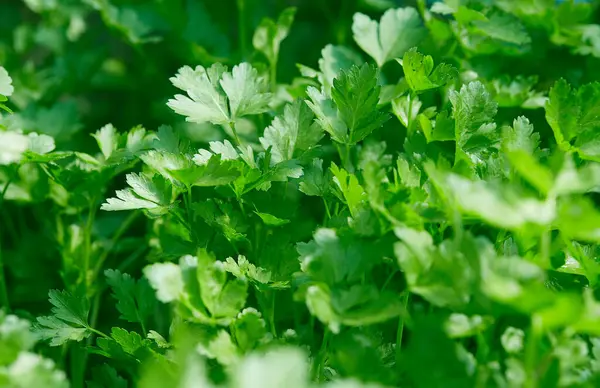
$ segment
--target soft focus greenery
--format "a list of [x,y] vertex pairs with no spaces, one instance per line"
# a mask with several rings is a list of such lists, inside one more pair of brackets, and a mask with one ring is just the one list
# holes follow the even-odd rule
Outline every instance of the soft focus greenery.
[[600,1],[508,0],[219,0],[15,0],[0,3],[0,388],[235,387],[239,388],[378,387],[600,387],[600,35]]

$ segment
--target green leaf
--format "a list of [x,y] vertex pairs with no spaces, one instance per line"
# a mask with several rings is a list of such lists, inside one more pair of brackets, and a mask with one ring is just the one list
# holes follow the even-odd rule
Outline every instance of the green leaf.
[[423,115],[419,115],[420,124],[424,134],[428,142],[437,141],[445,141],[456,140],[455,129],[455,121],[449,117],[448,111],[444,110],[436,114],[435,125],[432,127],[428,119],[426,119]]
[[200,344],[198,347],[198,352],[203,355],[216,360],[221,364],[226,366],[235,365],[239,362],[240,355],[228,332],[224,330],[220,330],[215,337],[209,340],[207,344]]
[[383,66],[387,62],[395,58],[402,57],[405,52],[410,48],[419,44],[426,34],[426,30],[423,26],[422,22],[416,9],[409,7],[404,8],[390,9],[385,12],[381,18],[380,22],[374,21],[367,16],[361,13],[356,13],[353,18],[352,30],[354,39],[359,46],[374,59],[379,67]]
[[239,255],[236,262],[232,257],[227,258],[223,266],[226,271],[232,274],[239,279],[248,279],[256,285],[268,285],[274,288],[285,288],[288,284],[279,282],[275,283],[271,281],[272,277],[271,273],[262,267],[258,267],[247,260],[245,256]]
[[403,126],[410,130],[419,114],[422,104],[421,100],[415,95],[408,94],[396,98],[392,100],[392,110]]
[[35,338],[31,332],[31,326],[30,322],[14,315],[7,315],[4,311],[0,311],[0,365],[7,365],[16,360],[20,352],[30,350],[35,344]]
[[314,280],[333,285],[345,283],[352,283],[361,279],[363,273],[376,264],[377,257],[382,253],[376,251],[374,247],[353,236],[339,235],[335,230],[327,228],[320,228],[314,234],[313,240],[307,243],[298,243],[297,247],[303,271],[309,274]]
[[246,308],[240,312],[232,324],[232,333],[236,343],[243,352],[247,352],[253,349],[259,345],[261,341],[265,340],[267,332],[266,328],[266,324],[257,310],[252,308]]
[[66,291],[52,290],[49,293],[49,301],[53,306],[51,310],[53,316],[38,317],[35,332],[39,334],[43,339],[50,339],[50,346],[59,346],[64,344],[71,340],[80,341],[91,335],[91,329],[87,321],[89,310],[89,303],[85,295],[78,293],[74,295]]
[[269,18],[264,18],[254,32],[253,43],[255,49],[263,53],[268,60],[271,66],[276,66],[279,56],[279,52],[281,43],[288,35],[296,13],[296,7],[289,7],[282,11],[276,22]]
[[520,150],[529,154],[532,155],[539,151],[540,137],[539,133],[534,133],[534,127],[527,118],[523,116],[520,116],[513,121],[513,127],[504,127],[502,138],[502,145],[505,150],[510,151]]
[[452,115],[455,121],[455,137],[458,147],[465,149],[469,147],[469,140],[476,141],[478,137],[484,137],[492,141],[498,136],[493,132],[489,132],[488,127],[494,123],[492,121],[497,111],[497,103],[493,101],[490,95],[486,90],[483,84],[478,81],[474,81],[462,86],[460,91],[453,91],[448,95],[453,108]]
[[[229,160],[222,160],[220,155],[216,154],[211,156],[205,163],[191,165],[185,168],[179,169],[169,169],[168,172],[176,179],[188,187],[195,186],[216,186],[225,185],[232,182],[240,176],[239,164]],[[196,158],[200,162],[203,158]]]
[[220,83],[223,74],[227,71],[227,67],[218,63],[214,63],[210,68],[206,69],[200,65],[193,69],[188,66],[181,67],[176,76],[169,79],[174,86],[186,92],[187,96],[179,94],[175,96],[175,98],[168,101],[167,105],[177,113],[186,116],[186,120],[199,123],[208,122],[215,124],[225,124],[232,120],[227,104],[227,99],[225,94],[221,88]]
[[306,357],[302,351],[298,349],[289,347],[285,348],[276,348],[264,354],[253,354],[244,359],[236,369],[232,377],[233,382],[233,386],[241,388],[278,388],[285,386],[288,388],[306,388],[308,385],[308,368]]
[[138,333],[131,331],[131,332],[121,328],[116,327],[112,329],[111,334],[112,339],[127,353],[135,356],[141,349],[149,347],[150,343],[147,339],[143,339]]
[[247,228],[245,217],[240,213],[234,210],[231,204],[217,200],[209,200],[198,202],[192,205],[195,216],[200,218],[212,228],[222,233],[228,241],[235,242],[246,241],[246,236],[244,233]]
[[168,212],[173,200],[171,183],[159,175],[154,175],[151,179],[146,175],[131,173],[126,175],[126,180],[130,188],[116,191],[116,198],[108,198],[104,204],[102,204],[101,209],[107,211],[114,211],[140,209],[144,209],[153,215],[160,215]]
[[70,385],[65,373],[57,369],[55,364],[52,360],[30,352],[22,352],[14,363],[4,368],[0,373],[0,383],[7,387],[34,387],[57,388],[69,388]]
[[483,317],[479,315],[468,316],[464,314],[452,313],[445,322],[445,330],[450,338],[461,338],[470,337],[484,332],[494,320],[489,317]]
[[458,70],[452,66],[444,63],[437,65],[434,70],[433,58],[428,55],[423,55],[414,48],[405,52],[401,63],[403,67],[406,80],[409,86],[414,92],[419,93],[432,89],[439,88],[449,83],[458,77]]
[[26,136],[19,133],[11,132],[3,132],[0,127],[0,165],[6,165],[20,162],[24,153],[26,152],[29,147],[29,138]]
[[270,214],[262,212],[259,212],[255,211],[254,213],[258,215],[265,224],[266,225],[272,226],[276,227],[285,225],[291,222],[287,219],[282,219]]
[[324,197],[328,194],[331,180],[328,173],[323,171],[323,159],[314,158],[312,162],[311,166],[306,170],[299,184],[299,190],[305,194],[311,196],[319,196]]
[[87,298],[79,294],[74,295],[66,291],[50,290],[48,294],[50,303],[54,306],[51,310],[52,314],[57,318],[69,323],[81,326],[87,326],[87,319],[89,311],[89,304]]
[[14,92],[14,88],[12,85],[12,79],[9,75],[7,71],[4,67],[0,66],[0,95],[7,96],[5,97],[10,97],[13,93]]
[[154,290],[156,291],[156,296],[158,300],[164,303],[168,303],[178,300],[184,289],[184,285],[181,271],[178,265],[166,262],[168,263],[156,263],[145,267],[143,271],[145,276]]
[[108,285],[112,288],[113,296],[117,301],[117,309],[121,314],[120,318],[130,322],[139,323],[144,327],[154,308],[154,293],[152,289],[145,279],[135,280],[129,275],[116,270],[108,269],[105,273]]
[[593,162],[587,163],[577,168],[571,155],[566,155],[563,165],[561,169],[556,176],[552,192],[556,195],[581,194],[585,194],[593,191],[597,191],[600,186],[600,164]]
[[572,148],[576,149],[582,158],[594,160],[600,160],[600,143],[596,132],[600,126],[600,83],[596,82],[584,85],[577,89],[572,89],[564,79],[559,79],[551,89],[546,106],[546,118],[553,131],[557,143],[562,150],[568,151]]
[[560,201],[558,207],[558,227],[564,235],[572,239],[596,243],[600,242],[600,210],[597,209],[592,202],[584,198],[574,198]]
[[378,70],[374,67],[365,64],[360,67],[354,67],[347,71],[342,71],[339,77],[333,81],[332,98],[336,105],[339,112],[339,116],[345,123],[349,132],[349,144],[354,144],[364,139],[376,129],[380,127],[389,119],[389,115],[378,110],[378,106],[380,87],[377,82]]
[[444,173],[440,171],[435,171],[432,164],[427,164],[426,169],[430,178],[434,180],[445,196],[450,199],[451,206],[456,206],[464,214],[475,216],[494,226],[511,230],[518,230],[525,227],[544,226],[550,225],[555,217],[555,209],[552,201],[540,201],[534,198],[520,196],[508,187],[504,188],[497,186],[485,181],[473,181],[452,173]]
[[512,327],[508,327],[504,332],[501,337],[501,342],[504,350],[511,354],[516,354],[522,351],[524,343],[525,334],[524,334],[523,330],[516,328]]
[[545,103],[546,97],[541,93],[532,90],[538,81],[538,76],[526,76],[518,75],[513,78],[506,76],[501,76],[491,81],[490,86],[494,93],[494,98],[498,103],[499,107],[522,107],[528,109],[534,109],[543,107]]
[[107,124],[100,129],[92,135],[96,140],[99,147],[105,159],[109,159],[112,153],[117,150],[119,143],[119,135],[115,127],[111,124]]
[[348,128],[341,118],[339,117],[337,109],[333,101],[326,96],[325,93],[311,86],[307,90],[307,94],[311,101],[305,100],[316,116],[316,122],[327,132],[331,135],[332,139],[340,143],[348,143],[349,141]]
[[402,241],[395,244],[395,253],[399,264],[405,274],[410,291],[421,296],[436,306],[457,308],[469,302],[471,296],[475,272],[466,258],[453,250],[450,243],[446,241],[439,247],[434,246],[430,233],[409,228],[402,227],[394,229],[396,236]]
[[238,152],[228,140],[224,140],[223,142],[215,141],[209,142],[210,151],[203,149],[198,150],[198,153],[194,155],[193,160],[196,164],[201,165],[206,164],[210,159],[214,155],[220,155],[221,160],[235,160],[240,158]]
[[220,83],[229,100],[229,106],[231,113],[231,121],[243,116],[262,113],[268,111],[268,105],[271,99],[271,94],[267,92],[268,86],[264,79],[258,75],[257,70],[247,63],[243,63],[234,66],[231,73],[227,72],[223,73]]
[[243,307],[245,303],[247,295],[247,282],[242,279],[227,280],[227,273],[221,262],[217,262],[214,257],[205,252],[199,252],[198,257],[198,261],[196,274],[198,282],[202,301],[213,318],[219,319],[223,318],[228,319],[235,317]]
[[29,139],[29,144],[28,151],[35,154],[41,155],[49,153],[55,149],[55,143],[53,138],[47,135],[42,134],[40,135],[36,133],[31,133],[28,135]]
[[262,146],[266,149],[271,148],[271,159],[273,163],[278,163],[282,161],[293,159],[297,151],[307,151],[316,146],[323,136],[323,130],[317,123],[313,122],[314,116],[311,110],[305,103],[300,100],[296,100],[291,104],[286,105],[284,109],[283,115],[276,117],[269,127],[265,128],[263,137],[259,139]]
[[232,71],[228,72],[226,66],[217,63],[206,69],[200,65],[193,69],[187,66],[181,68],[176,76],[170,79],[173,85],[182,90],[187,92],[187,96],[179,94],[175,98],[168,101],[167,105],[177,113],[186,116],[187,121],[199,123],[210,122],[214,124],[228,124],[243,116],[264,113],[268,108],[271,96],[267,91],[268,85],[253,67],[247,63],[242,63],[233,67]]
[[494,12],[485,20],[474,20],[473,24],[478,30],[491,38],[517,45],[526,45],[531,43],[531,38],[523,25],[518,18],[506,13]]
[[554,185],[554,178],[551,171],[547,168],[539,163],[533,155],[525,149],[517,149],[507,152],[507,156],[513,168],[525,179],[543,194],[548,194]]
[[333,175],[333,180],[334,182],[341,192],[351,214],[354,216],[358,213],[358,211],[367,200],[367,196],[364,188],[360,185],[356,176],[339,167],[333,162],[330,168]]
[[348,71],[342,71],[334,81],[331,100],[324,93],[311,86],[306,90],[310,100],[305,101],[317,116],[317,121],[322,128],[329,133],[334,141],[345,144],[354,144],[364,139],[374,130],[380,127],[389,119],[389,115],[379,111],[377,107],[378,103],[380,88],[377,84],[377,69],[366,64],[360,67],[353,67]]
[[319,68],[321,72],[318,76],[323,87],[327,94],[329,94],[335,78],[337,78],[341,71],[348,70],[353,66],[359,66],[365,62],[358,53],[344,46],[337,46],[329,44],[321,50],[321,57],[319,60]]

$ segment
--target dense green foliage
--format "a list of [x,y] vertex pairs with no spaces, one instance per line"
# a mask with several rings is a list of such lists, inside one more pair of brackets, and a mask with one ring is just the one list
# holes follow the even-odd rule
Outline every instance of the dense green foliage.
[[243,388],[374,387],[600,387],[600,23],[600,2],[537,0],[457,0],[404,2],[391,0],[25,0],[0,3],[0,387],[94,388],[231,387]]

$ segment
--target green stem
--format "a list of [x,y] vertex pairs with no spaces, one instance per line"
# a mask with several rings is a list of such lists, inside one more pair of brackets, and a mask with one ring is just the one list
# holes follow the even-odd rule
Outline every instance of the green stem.
[[96,211],[96,201],[94,198],[90,203],[90,205],[84,231],[84,266],[83,270],[85,290],[86,288],[86,293],[90,292],[88,289],[90,284],[89,279],[88,273],[90,268],[91,256],[92,244],[91,239],[92,229],[95,217]]
[[411,130],[412,124],[411,126],[412,118],[412,112],[413,100],[415,96],[414,92],[412,90],[409,92],[408,99],[408,103],[407,122],[407,130],[408,134],[412,134]]
[[382,291],[386,289],[386,288],[393,278],[398,271],[397,269],[393,269],[395,270],[391,271],[389,275],[385,281],[381,289]]
[[274,338],[277,338],[277,332],[275,322],[275,310],[276,296],[275,291],[271,291],[271,298],[271,302],[269,314],[269,318],[271,326],[271,334],[272,334]]
[[550,252],[551,238],[549,230],[545,230],[542,234],[540,238],[540,256],[541,264],[543,268],[551,268],[550,261]]
[[87,360],[88,353],[84,349],[82,345],[78,343],[72,343],[70,347],[70,376],[71,384],[72,388],[84,388],[85,380],[85,367]]
[[270,64],[270,79],[271,91],[274,93],[276,91],[277,85],[277,69],[278,61],[276,57]]
[[101,270],[104,263],[116,245],[119,240],[135,220],[141,213],[139,211],[135,211],[130,213],[128,217],[124,220],[116,231],[113,235],[111,240],[107,248],[100,257],[97,262],[95,267],[93,279],[96,279]]
[[111,337],[102,332],[91,327],[89,327],[88,330],[95,334],[96,334],[104,338],[109,339]]
[[525,365],[527,374],[525,388],[537,388],[538,386],[537,366],[538,358],[538,348],[539,334],[535,324],[535,315],[532,319],[531,326],[526,345],[525,354]]
[[143,245],[135,251],[130,254],[125,260],[121,262],[117,269],[121,272],[125,272],[126,269],[146,251],[147,247]]
[[7,289],[5,274],[4,269],[4,264],[2,252],[2,248],[0,245],[0,305],[6,312],[10,312],[11,308],[10,306],[10,302]]
[[312,380],[318,382],[322,381],[322,372],[324,368],[325,358],[329,341],[331,334],[330,330],[326,327],[324,332],[322,341],[321,346],[317,355],[314,360],[312,371]]
[[189,226],[187,221],[183,218],[181,214],[180,214],[175,210],[170,213],[170,214],[174,216],[186,229],[191,232],[191,227]]
[[325,198],[326,197],[322,197],[326,212],[327,216],[329,220],[331,219],[331,215],[329,207],[327,202]]
[[410,293],[407,289],[402,296],[402,302],[406,310],[400,314],[398,322],[396,342],[395,357],[397,367],[401,361],[401,355],[403,334],[405,325],[405,316],[409,301],[410,297]]
[[239,41],[242,60],[246,59],[247,51],[247,34],[246,17],[246,13],[245,0],[237,0],[238,18],[238,37]]
[[[2,243],[1,234],[0,235],[0,307],[3,307],[9,313],[11,309],[10,306],[10,302],[9,298],[8,293],[4,268],[4,263],[1,244]],[[4,202],[4,198],[9,186],[12,183],[13,177],[9,177],[0,195],[0,212],[2,212],[2,207]]]
[[188,226],[189,224],[190,235],[192,239],[195,243],[197,242],[197,238],[193,227],[193,221],[194,219],[192,209],[192,188],[193,187],[189,186],[187,188],[187,192],[184,198],[185,205],[186,209],[187,217]]
[[238,135],[236,128],[235,122],[234,121],[230,121],[232,122],[229,122],[229,126],[233,134],[235,140],[238,146],[241,146],[241,142]]
[[336,143],[336,147],[338,151],[338,153],[340,157],[341,164],[344,169],[352,173],[354,169],[350,162],[350,145],[345,143],[343,145],[338,143]]

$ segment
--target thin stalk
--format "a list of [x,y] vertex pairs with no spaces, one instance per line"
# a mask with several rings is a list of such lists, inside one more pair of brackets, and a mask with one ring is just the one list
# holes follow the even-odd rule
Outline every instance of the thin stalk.
[[191,226],[189,226],[187,221],[183,218],[181,214],[180,214],[176,211],[172,211],[170,214],[172,215],[191,233]]
[[400,314],[398,322],[396,341],[395,358],[397,367],[401,361],[401,355],[403,334],[406,321],[405,320],[405,315],[404,315],[407,310],[410,297],[410,293],[407,289],[402,296],[402,302],[404,306],[405,311]]
[[327,202],[325,198],[326,197],[322,197],[326,212],[327,217],[330,221],[331,217],[331,215],[329,207]]
[[277,86],[277,72],[278,60],[276,57],[270,64],[270,81],[271,91],[275,93]]
[[331,334],[330,330],[326,326],[324,333],[322,341],[321,346],[317,355],[314,360],[312,371],[312,380],[318,382],[322,381],[322,372],[324,368],[325,357],[326,355],[327,349]]
[[238,135],[236,128],[235,122],[234,121],[230,121],[232,122],[229,122],[229,126],[233,134],[235,140],[238,146],[241,146],[241,142]]
[[345,146],[345,151],[347,167],[346,168],[349,172],[353,172],[354,169],[352,163],[351,164],[350,151],[350,145],[346,143]]
[[[7,287],[5,274],[4,269],[4,262],[2,253],[1,240],[1,235],[0,237],[0,306],[4,308],[8,313],[11,310]],[[4,202],[4,198],[9,186],[12,183],[13,177],[10,177],[6,183],[0,195],[0,213]]]
[[143,245],[135,251],[130,254],[117,268],[120,272],[123,272],[145,252],[147,248]]
[[107,339],[110,339],[110,336],[102,332],[91,327],[89,327],[88,330],[97,335]]
[[240,47],[240,51],[242,59],[245,59],[247,54],[247,37],[246,14],[246,4],[245,0],[237,0],[238,18],[238,36]]
[[[100,308],[100,304],[102,296],[104,289],[100,289],[96,294],[92,302],[90,322],[90,326],[93,327],[96,325]],[[88,344],[91,344],[91,337],[89,337],[88,340]]]
[[275,311],[276,295],[274,291],[271,291],[270,306],[269,317],[271,332],[274,338],[277,338],[277,332],[275,322]]
[[340,158],[342,166],[345,169],[349,172],[353,172],[353,167],[350,162],[350,145],[348,144],[336,144],[336,147],[338,151]]
[[8,294],[5,275],[4,270],[4,264],[1,244],[0,246],[0,306],[7,312],[11,312],[10,302]]
[[71,386],[74,388],[84,388],[85,380],[85,366],[87,361],[87,357],[88,353],[84,351],[83,346],[78,343],[72,343],[70,349],[70,374]]
[[545,230],[542,234],[540,238],[540,257],[541,263],[544,268],[550,268],[550,250],[551,238],[549,230]]
[[[83,388],[85,385],[85,372],[89,354],[81,344],[77,343],[71,346],[70,351],[70,358],[71,380],[73,388]],[[96,329],[95,329],[90,325],[85,328],[94,334],[104,338],[109,339],[110,337],[104,333]],[[92,341],[92,336],[89,336],[86,342],[87,346],[90,346]]]
[[386,289],[386,288],[389,284],[398,271],[398,270],[394,269],[396,270],[391,271],[391,272],[385,281],[381,289],[382,291]]
[[416,96],[416,95],[412,90],[409,93],[408,98],[408,102],[407,123],[407,133],[409,134],[411,133],[412,121],[413,117],[412,113],[413,101]]
[[89,285],[89,280],[88,273],[90,268],[91,254],[91,244],[92,246],[91,238],[93,223],[95,218],[96,210],[96,201],[95,199],[91,201],[85,226],[84,233],[84,266],[83,271],[85,288],[87,294]]
[[97,277],[101,270],[104,263],[122,236],[132,224],[135,220],[141,213],[139,211],[135,211],[130,213],[128,217],[123,221],[117,230],[113,235],[109,244],[107,248],[100,257],[97,262],[94,272],[94,279]]
[[245,219],[247,216],[246,211],[243,205],[243,200],[240,198],[238,198],[237,202],[238,202],[240,209],[241,212]]
[[5,195],[6,195],[7,191],[13,180],[13,177],[11,176],[6,183],[0,195],[0,209],[3,204]]
[[538,358],[538,348],[539,334],[537,330],[534,317],[532,322],[530,331],[527,339],[525,351],[525,359],[526,379],[525,388],[537,388],[538,386],[537,366]]
[[192,195],[191,186],[188,186],[186,195],[184,197],[184,201],[186,209],[187,216],[187,220],[189,227],[191,237],[194,242],[197,242],[197,237],[193,229],[193,215],[191,205],[192,207]]

